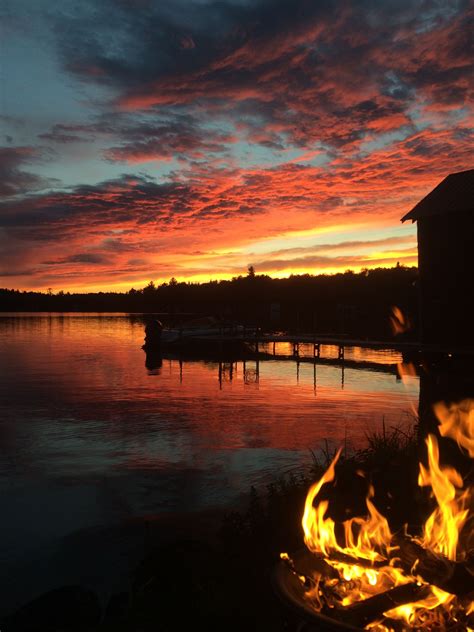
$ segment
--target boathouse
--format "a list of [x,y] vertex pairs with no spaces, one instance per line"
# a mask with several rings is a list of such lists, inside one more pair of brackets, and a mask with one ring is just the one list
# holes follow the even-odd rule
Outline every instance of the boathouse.
[[419,286],[420,314],[420,338],[422,343],[445,346],[454,350],[474,348],[474,169],[450,174],[443,180],[409,212],[400,220],[404,222],[410,220],[417,223]]

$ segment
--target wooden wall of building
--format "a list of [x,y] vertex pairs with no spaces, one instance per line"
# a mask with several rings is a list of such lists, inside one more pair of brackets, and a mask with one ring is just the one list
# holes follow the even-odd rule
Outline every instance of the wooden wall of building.
[[420,309],[421,337],[423,342],[447,344],[459,346],[474,346],[474,212],[437,215],[417,219],[420,290]]

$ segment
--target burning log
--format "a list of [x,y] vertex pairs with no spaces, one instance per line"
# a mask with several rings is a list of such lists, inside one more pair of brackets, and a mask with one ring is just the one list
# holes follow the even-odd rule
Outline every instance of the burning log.
[[[426,598],[430,593],[430,587],[415,582],[411,582],[390,589],[361,601],[355,602],[347,606],[337,605],[333,607],[325,605],[320,612],[334,620],[358,628],[384,618],[383,613],[402,605]],[[329,581],[323,590],[327,597],[332,591],[331,581],[338,577],[338,573],[322,556],[314,554],[306,550],[300,550],[290,557],[283,556],[281,561],[288,572],[281,572],[278,581],[278,588],[288,599],[288,581],[290,576],[299,577],[301,590],[299,594],[300,604],[304,603],[304,590],[319,585],[319,577]],[[337,557],[342,557],[341,561],[359,564],[360,560],[344,554],[338,554]],[[336,600],[341,600],[336,590],[333,596]],[[291,599],[295,599],[296,590]],[[363,560],[368,568],[367,560]]]
[[384,618],[384,613],[402,605],[418,601],[424,599],[430,594],[430,587],[425,585],[420,585],[415,582],[411,582],[396,587],[368,598],[362,601],[355,602],[347,606],[339,606],[331,608],[323,609],[323,613],[339,621],[350,624],[357,627],[364,627],[370,623]]
[[474,556],[473,552],[462,562],[455,562],[434,553],[424,548],[417,542],[406,537],[397,537],[395,540],[402,568],[407,572],[420,576],[423,580],[440,588],[445,591],[460,596],[468,594],[474,591]]
[[[396,549],[394,557],[400,559],[400,564],[405,572],[419,576],[426,582],[434,585],[445,591],[459,596],[466,595],[474,591],[474,551],[462,562],[455,562],[434,553],[424,548],[414,540],[405,536],[393,538]],[[354,565],[367,569],[380,569],[388,564],[389,560],[380,560],[372,561],[364,558],[356,557],[336,551],[331,551],[331,560],[350,565]],[[324,564],[329,569],[322,556],[313,554],[313,564],[317,559],[320,566]]]
[[301,549],[290,557],[286,554],[281,555],[281,560],[291,572],[300,577],[305,577],[305,584],[311,584],[313,577],[321,577],[337,579],[339,576],[337,572],[333,567],[329,565],[323,557],[318,555],[314,555],[305,549]]
[[380,560],[371,560],[364,558],[360,557],[356,557],[337,551],[332,551],[330,557],[332,561],[340,562],[344,564],[351,565],[356,565],[362,568],[368,569],[372,569],[376,570],[385,566],[388,564],[388,560],[384,559]]
[[[333,583],[335,576],[335,571],[323,558],[306,550],[299,550],[291,557],[284,555],[275,570],[274,580],[277,592],[287,604],[291,604],[302,614],[314,623],[323,625],[332,620],[334,629],[348,630],[360,630],[372,623],[380,621],[385,625],[400,632],[407,629],[403,620],[390,617],[391,612],[397,607],[422,601],[430,597],[431,589],[429,585],[412,582],[397,586],[362,600],[345,606],[341,605],[341,596]],[[455,618],[450,617],[449,610],[442,610],[438,615],[430,614],[429,617],[439,617],[439,628],[451,632],[473,628],[474,611],[470,610],[471,597],[467,596],[460,597],[464,607],[464,614],[459,611]],[[316,589],[320,597],[307,597],[307,591]],[[315,609],[314,605],[318,600],[320,605]]]

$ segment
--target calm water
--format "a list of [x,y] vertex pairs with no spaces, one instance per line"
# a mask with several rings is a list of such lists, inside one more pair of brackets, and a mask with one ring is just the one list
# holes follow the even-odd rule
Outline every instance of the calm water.
[[[139,318],[116,313],[111,315],[0,314],[0,407],[0,489],[2,496],[2,519],[0,527],[0,562],[15,564],[26,551],[39,550],[78,530],[160,512],[189,511],[236,504],[252,485],[262,486],[279,475],[310,466],[311,452],[320,450],[326,440],[335,447],[345,440],[357,447],[363,445],[366,432],[380,429],[383,417],[387,426],[413,423],[413,411],[418,405],[418,380],[414,377],[403,383],[397,379],[396,364],[402,360],[397,352],[347,349],[346,359],[361,362],[356,366],[349,362],[343,370],[336,364],[272,360],[220,366],[216,363],[163,358],[161,367],[147,368],[143,344],[143,324]],[[322,358],[336,357],[337,349],[322,348]],[[291,352],[284,344],[278,344],[277,353]],[[310,348],[302,350],[302,355],[310,355]]]

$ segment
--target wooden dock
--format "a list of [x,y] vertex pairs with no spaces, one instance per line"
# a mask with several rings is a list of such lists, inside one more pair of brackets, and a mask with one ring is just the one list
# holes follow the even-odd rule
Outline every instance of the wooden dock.
[[253,349],[256,354],[261,353],[264,347],[272,346],[272,355],[277,356],[276,347],[278,343],[292,344],[292,356],[297,358],[300,354],[300,346],[309,344],[312,348],[312,358],[321,358],[322,347],[337,347],[337,359],[344,360],[346,348],[355,347],[378,350],[387,350],[398,351],[409,356],[426,355],[430,354],[444,356],[461,356],[465,357],[474,356],[474,348],[468,347],[453,347],[442,345],[424,344],[420,342],[385,340],[373,340],[350,338],[343,336],[320,335],[311,333],[261,333],[257,331],[248,333],[226,333],[193,337],[193,339],[203,344],[208,343],[213,344],[218,347],[232,341],[238,341],[245,343]]

